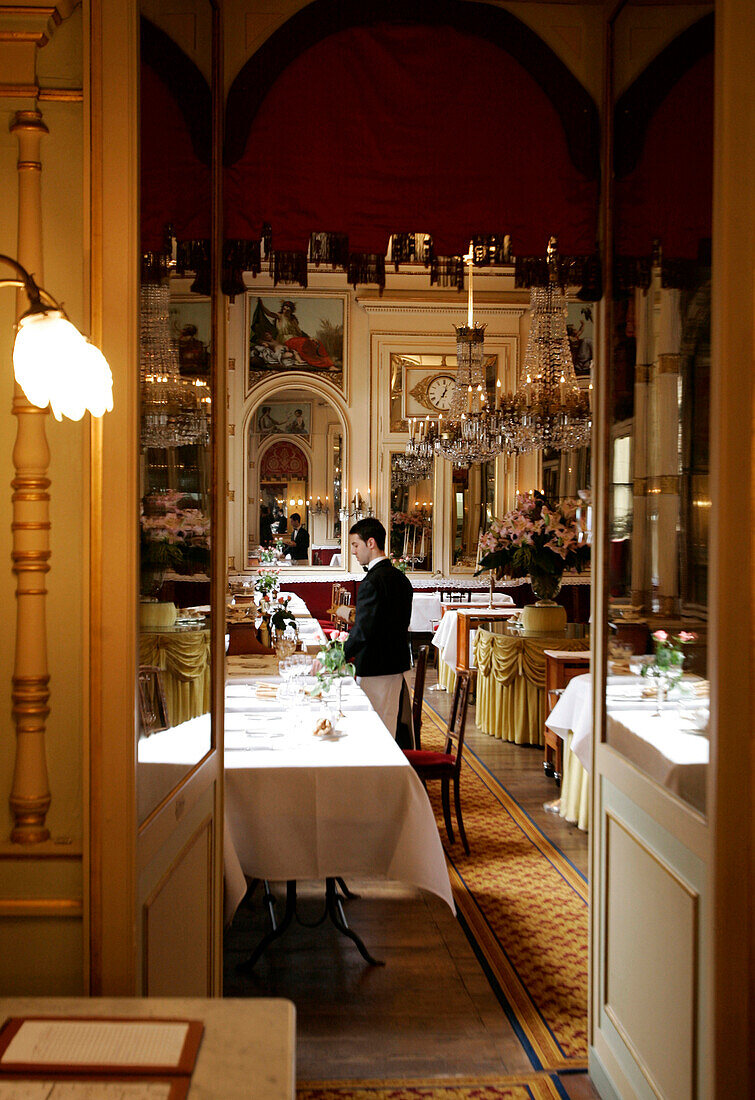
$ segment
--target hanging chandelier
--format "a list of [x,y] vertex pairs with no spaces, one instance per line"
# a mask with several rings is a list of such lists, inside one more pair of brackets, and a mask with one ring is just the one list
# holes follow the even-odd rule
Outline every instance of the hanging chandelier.
[[[507,449],[506,439],[501,429],[499,412],[491,410],[487,393],[484,362],[484,324],[475,324],[473,317],[473,248],[470,242],[470,249],[464,260],[468,268],[468,309],[467,324],[455,328],[457,344],[457,370],[448,415],[445,419],[441,414],[437,421],[411,419],[407,454],[418,461],[437,454],[461,468],[491,460]],[[496,411],[500,402],[500,383],[497,383]]]
[[168,448],[191,444],[207,445],[209,441],[209,417],[211,400],[209,388],[203,379],[189,379],[181,376],[176,341],[171,337],[169,317],[169,287],[162,284],[142,284],[140,291],[140,371],[141,393],[141,448]]
[[558,281],[558,257],[555,238],[551,238],[547,250],[549,281],[546,286],[531,288],[531,323],[520,383],[516,393],[505,396],[499,412],[499,425],[511,451],[522,453],[540,449],[571,450],[589,444],[591,436],[591,390],[582,390],[577,383],[567,332],[566,299],[564,290]]

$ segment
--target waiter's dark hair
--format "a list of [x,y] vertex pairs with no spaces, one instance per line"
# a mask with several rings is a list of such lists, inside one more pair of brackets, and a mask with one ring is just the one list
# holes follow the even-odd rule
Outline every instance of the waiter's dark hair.
[[300,514],[295,512],[291,514],[290,518],[292,522],[295,520],[299,521],[302,519],[301,518]]
[[386,537],[386,530],[380,521],[373,517],[367,517],[356,522],[350,529],[349,533],[357,535],[366,543],[369,538],[374,538],[376,544],[379,550],[383,551],[385,547]]

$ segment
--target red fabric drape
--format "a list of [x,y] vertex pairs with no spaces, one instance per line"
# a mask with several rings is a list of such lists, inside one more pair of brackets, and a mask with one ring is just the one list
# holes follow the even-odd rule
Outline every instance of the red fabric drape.
[[631,172],[616,182],[616,254],[621,257],[650,257],[654,240],[660,240],[664,259],[696,260],[700,242],[711,238],[713,153],[713,56],[711,52],[699,60],[681,77],[655,111],[648,124],[639,161]]
[[210,169],[196,157],[185,119],[172,93],[150,66],[141,64],[141,113],[140,132],[141,154],[141,224],[142,252],[160,252],[164,250],[165,227],[172,224],[178,241],[208,239],[210,235]]
[[550,234],[558,235],[561,254],[591,254],[595,251],[598,183],[585,178],[570,161],[563,128],[554,107],[535,80],[507,52],[479,37],[444,27],[382,24],[339,31],[303,53],[284,70],[260,105],[243,156],[225,171],[226,238],[258,239],[265,221],[271,224],[275,250],[306,250],[311,231],[348,233],[350,251],[384,253],[391,232],[431,232],[437,255],[461,254],[474,234],[510,233],[515,253],[542,255]]

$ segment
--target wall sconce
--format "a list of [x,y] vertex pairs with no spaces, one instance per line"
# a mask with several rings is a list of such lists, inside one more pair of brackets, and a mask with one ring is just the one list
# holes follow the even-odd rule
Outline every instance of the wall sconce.
[[326,495],[326,503],[324,506],[321,499],[318,495],[316,505],[309,504],[310,515],[315,516],[329,516],[329,509],[327,503],[328,499]]
[[59,303],[47,292],[38,286],[31,275],[16,261],[10,257],[0,254],[0,260],[15,270],[17,278],[0,280],[0,286],[14,286],[24,290],[29,300],[29,308],[20,318],[13,350],[14,373],[17,382],[30,402],[37,407],[44,408],[49,404],[56,419],[61,420],[63,416],[73,420],[80,420],[86,410],[98,417],[113,409],[112,375],[109,365],[100,350],[90,343],[68,319]]
[[43,579],[49,568],[49,481],[45,474],[49,458],[42,417],[37,413],[50,406],[56,419],[80,420],[87,409],[97,418],[113,408],[111,369],[100,350],[88,342],[68,319],[59,303],[14,259],[0,253],[0,261],[12,269],[13,278],[0,279],[0,285],[23,289],[30,305],[18,322],[13,352],[14,376],[26,399],[15,396],[13,410],[19,421],[14,460],[16,475],[13,480],[13,570],[16,575],[16,657],[12,684],[13,716],[16,728],[16,757],[9,803],[13,819],[11,842],[30,844],[45,842],[50,836],[45,820],[51,799],[48,785],[44,741],[49,698],[45,620],[46,590]]

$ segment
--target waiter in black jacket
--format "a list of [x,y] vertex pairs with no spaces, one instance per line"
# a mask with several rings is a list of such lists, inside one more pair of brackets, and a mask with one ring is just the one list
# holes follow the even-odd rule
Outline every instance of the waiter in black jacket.
[[385,553],[386,530],[376,518],[368,517],[357,522],[350,528],[350,546],[352,552],[367,573],[357,591],[355,622],[344,645],[346,659],[354,663],[357,680],[391,734],[396,735],[404,672],[411,667],[408,631],[412,607],[413,591],[409,579],[391,564]]
[[306,563],[308,560],[308,551],[310,542],[309,535],[305,527],[301,526],[301,516],[297,513],[293,513],[290,518],[292,531],[291,537],[286,540],[287,544],[291,547],[290,552],[292,562],[302,562]]

